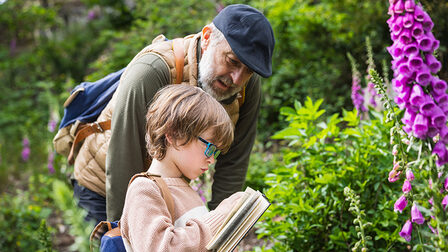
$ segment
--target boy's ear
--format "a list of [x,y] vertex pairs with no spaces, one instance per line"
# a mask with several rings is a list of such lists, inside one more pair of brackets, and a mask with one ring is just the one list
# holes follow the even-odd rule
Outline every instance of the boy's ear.
[[173,145],[173,139],[172,138],[169,134],[165,134],[165,137],[167,141],[169,144],[169,145]]

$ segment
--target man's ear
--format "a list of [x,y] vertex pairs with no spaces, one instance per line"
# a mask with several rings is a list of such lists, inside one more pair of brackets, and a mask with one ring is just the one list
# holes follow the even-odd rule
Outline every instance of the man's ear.
[[210,43],[212,30],[209,26],[204,26],[204,28],[202,30],[201,43],[201,47],[202,51],[205,51]]

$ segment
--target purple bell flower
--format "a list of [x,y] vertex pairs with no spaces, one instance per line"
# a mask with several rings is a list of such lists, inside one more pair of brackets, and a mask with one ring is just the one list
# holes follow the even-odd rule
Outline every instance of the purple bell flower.
[[413,26],[414,22],[414,18],[413,14],[409,13],[407,13],[404,15],[403,22],[403,27],[406,28],[411,28]]
[[418,55],[414,55],[414,56],[409,57],[409,61],[408,62],[410,69],[417,70],[421,69],[422,65],[423,67],[423,62],[422,58]]
[[403,16],[393,16],[395,17],[391,17],[388,21],[390,21],[389,27],[390,27],[393,33],[393,34],[398,35],[402,32],[403,28]]
[[430,82],[432,78],[432,77],[431,73],[429,69],[426,65],[422,65],[422,66],[418,72],[416,74],[416,80],[418,83],[419,84],[423,86],[427,86]]
[[445,191],[448,191],[448,176],[444,181],[444,187]]
[[415,178],[413,173],[409,168],[406,172],[406,179],[409,181],[413,181]]
[[49,153],[48,158],[47,167],[50,174],[53,174],[55,172],[54,165],[54,158],[55,154],[53,151]]
[[407,205],[407,200],[405,196],[403,195],[395,202],[394,206],[394,210],[395,212],[399,211],[401,214],[402,212]]
[[400,0],[401,1],[397,1],[394,6],[393,11],[394,9],[394,13],[399,14],[403,13],[404,9],[404,5],[402,1]]
[[413,40],[412,35],[410,29],[403,28],[403,29],[398,38],[398,42],[402,43],[402,44],[406,45],[412,42]]
[[398,180],[399,180],[401,172],[401,171],[391,170],[393,171],[390,171],[388,179],[388,181],[392,183]]
[[410,110],[406,110],[402,119],[402,122],[407,125],[413,125],[415,120],[416,114],[415,112],[414,114],[414,112]]
[[422,22],[423,29],[428,32],[430,32],[434,26],[434,24],[429,15],[425,12],[424,13],[424,18]]
[[440,141],[436,143],[433,149],[432,153],[437,155],[438,156],[438,160],[436,162],[437,165],[440,166],[448,162],[448,153],[445,144],[441,141]]
[[24,139],[23,137],[22,144],[23,148],[21,153],[22,159],[25,162],[27,162],[29,159],[31,151],[30,146],[30,142],[28,138],[26,136]]
[[420,107],[423,102],[424,102],[426,98],[424,97],[426,96],[422,89],[420,85],[414,85],[410,96],[409,102],[414,106]]
[[414,11],[414,19],[419,22],[423,22],[425,17],[424,13],[425,13],[420,5],[416,5],[418,6],[415,6]]
[[30,149],[27,145],[26,147],[24,147],[21,153],[22,159],[22,160],[26,162],[27,161],[29,160],[31,150]]
[[417,38],[417,42],[419,49],[425,52],[429,52],[432,51],[435,41],[432,37],[427,35],[424,35]]
[[433,54],[426,54],[425,56],[426,60],[426,64],[427,64],[431,72],[432,73],[436,73],[440,71],[441,67],[441,63],[435,58]]
[[411,209],[411,218],[412,222],[419,224],[423,224],[425,220],[418,208],[416,204],[413,204],[412,208]]
[[22,144],[24,147],[29,146],[30,143],[28,138],[26,136],[24,139],[23,137]]
[[393,56],[395,57],[399,57],[403,52],[403,47],[405,46],[401,43],[397,42],[392,45],[393,46],[387,47],[388,52]]
[[424,30],[421,23],[417,22],[415,22],[414,25],[411,30],[411,33],[414,38],[418,38],[422,36],[423,34],[424,36]]
[[406,12],[414,12],[415,8],[415,4],[414,0],[406,0],[404,5],[405,7]]
[[441,141],[445,144],[448,144],[448,126],[444,125],[440,128],[439,134],[440,138],[439,142],[440,141]]
[[404,225],[403,225],[402,229],[399,233],[400,236],[404,238],[407,242],[411,241],[412,225],[411,221],[409,220],[408,219]]
[[432,92],[432,94],[437,103],[442,109],[443,111],[442,105],[447,104],[448,102],[448,95],[446,94],[440,94],[440,95],[434,92]]
[[442,128],[446,123],[447,118],[446,117],[444,112],[437,106],[435,106],[431,116],[431,124],[438,129]]
[[419,108],[419,110],[423,115],[428,116],[432,115],[432,113],[434,110],[436,106],[434,102],[431,97],[427,96],[425,96],[425,99],[421,104]]
[[442,203],[443,209],[446,210],[446,206],[448,205],[448,195],[447,195],[443,198]]
[[410,181],[406,180],[405,180],[403,184],[402,189],[403,193],[407,194],[408,193],[412,190],[412,187]]
[[412,128],[416,137],[423,139],[425,136],[427,132],[428,128],[428,119],[424,116],[422,114],[418,114],[415,119],[414,124]]
[[438,95],[444,95],[446,94],[447,84],[444,80],[441,80],[435,77],[434,77],[431,82],[431,86],[434,93]]

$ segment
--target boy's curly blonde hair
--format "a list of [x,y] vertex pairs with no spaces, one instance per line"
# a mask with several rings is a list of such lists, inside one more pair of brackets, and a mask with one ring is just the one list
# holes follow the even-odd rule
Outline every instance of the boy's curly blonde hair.
[[169,85],[159,90],[154,97],[146,116],[146,145],[149,155],[157,160],[161,160],[165,157],[168,143],[165,136],[170,136],[173,142],[179,141],[181,146],[189,143],[194,140],[208,129],[212,129],[212,141],[221,151],[226,152],[233,141],[233,124],[224,108],[211,96],[198,87],[181,84]]

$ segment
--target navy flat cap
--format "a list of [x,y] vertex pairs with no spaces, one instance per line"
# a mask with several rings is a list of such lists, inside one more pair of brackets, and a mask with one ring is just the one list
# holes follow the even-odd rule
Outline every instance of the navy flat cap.
[[233,51],[241,62],[254,71],[265,78],[272,75],[272,68],[271,60],[275,43],[275,40],[272,28],[269,22],[261,12],[250,6],[241,4],[234,4],[226,7],[214,18],[213,22],[216,27],[222,32]]

